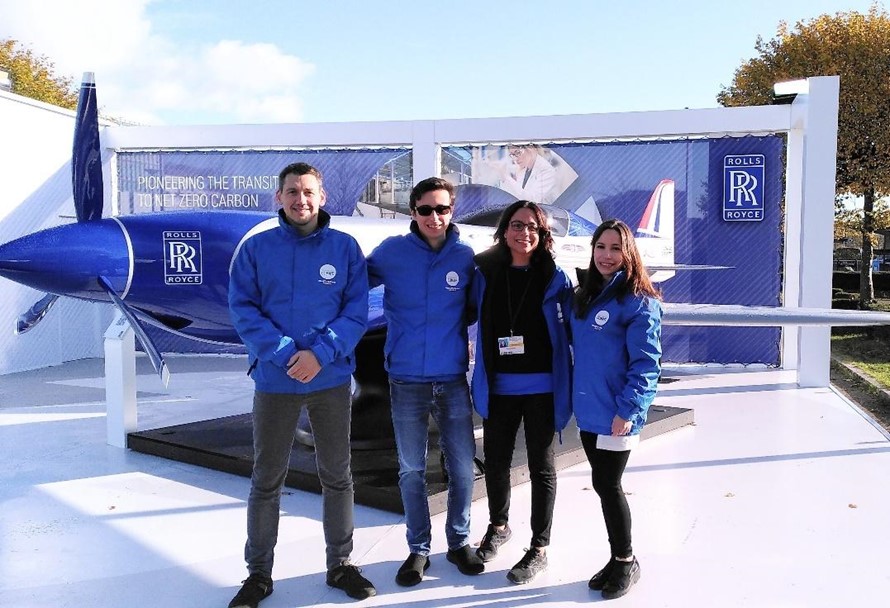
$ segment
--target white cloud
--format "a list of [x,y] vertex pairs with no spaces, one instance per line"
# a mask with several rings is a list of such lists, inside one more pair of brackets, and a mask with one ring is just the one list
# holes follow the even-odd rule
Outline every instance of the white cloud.
[[83,71],[101,72],[116,69],[139,48],[149,36],[150,24],[144,19],[144,10],[147,0],[135,0],[117,3],[113,0],[86,0],[75,2],[53,1],[18,2],[14,0],[1,0],[3,18],[0,22],[0,37],[18,40],[37,54],[45,56],[53,62],[60,74],[79,78]]
[[301,86],[314,71],[314,66],[272,44],[225,40],[197,47],[189,41],[174,40],[153,28],[145,9],[152,0],[76,0],[46,0],[40,1],[0,0],[0,38],[12,38],[53,62],[57,73],[78,82],[84,71],[95,72],[100,106],[104,114],[143,124],[297,122],[302,120]]

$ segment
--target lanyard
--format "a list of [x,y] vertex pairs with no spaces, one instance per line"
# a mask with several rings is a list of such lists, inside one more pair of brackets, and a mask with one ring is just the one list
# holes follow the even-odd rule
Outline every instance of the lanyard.
[[[512,301],[512,291],[510,283],[510,269],[508,268],[506,273],[507,293],[508,317],[510,320],[510,336],[514,336],[514,328],[515,322],[521,310],[533,279],[533,275],[528,273],[528,279],[515,313],[513,312]],[[530,272],[530,270],[525,272]]]

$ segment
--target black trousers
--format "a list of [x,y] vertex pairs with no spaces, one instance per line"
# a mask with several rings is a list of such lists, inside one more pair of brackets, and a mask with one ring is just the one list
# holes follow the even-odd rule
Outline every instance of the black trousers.
[[556,491],[556,476],[554,448],[555,427],[553,393],[516,396],[491,395],[489,402],[489,417],[483,421],[483,442],[485,465],[485,478],[491,524],[500,526],[508,523],[511,491],[510,470],[519,426],[523,422],[532,493],[531,502],[531,547],[545,547],[549,545]]
[[631,513],[621,483],[622,477],[631,451],[614,451],[604,450],[596,448],[597,434],[581,431],[580,438],[591,467],[593,487],[600,499],[612,555],[613,557],[626,558],[633,555],[631,536]]

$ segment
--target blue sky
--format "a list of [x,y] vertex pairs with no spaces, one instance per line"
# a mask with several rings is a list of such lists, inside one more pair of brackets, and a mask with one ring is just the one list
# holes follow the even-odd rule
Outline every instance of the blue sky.
[[206,124],[374,121],[544,115],[714,107],[720,87],[729,84],[737,67],[753,55],[756,37],[773,38],[780,21],[795,22],[838,11],[867,11],[872,0],[751,0],[731,2],[707,0],[609,0],[493,1],[477,0],[306,1],[300,0],[77,0],[0,0],[0,38],[14,38],[54,62],[58,72],[79,81],[82,72],[95,71],[100,105],[105,113],[142,124]]

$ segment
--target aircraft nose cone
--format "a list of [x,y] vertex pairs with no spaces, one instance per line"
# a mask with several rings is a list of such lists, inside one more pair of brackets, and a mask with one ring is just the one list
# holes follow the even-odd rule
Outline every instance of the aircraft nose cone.
[[95,280],[99,274],[107,276],[116,286],[125,282],[129,271],[129,258],[126,240],[119,226],[112,219],[87,223],[67,225],[30,234],[0,246],[0,276],[44,292],[83,298],[104,298],[104,291]]

